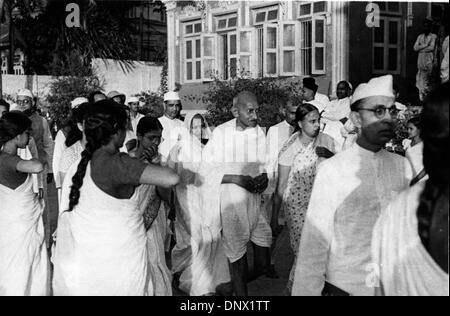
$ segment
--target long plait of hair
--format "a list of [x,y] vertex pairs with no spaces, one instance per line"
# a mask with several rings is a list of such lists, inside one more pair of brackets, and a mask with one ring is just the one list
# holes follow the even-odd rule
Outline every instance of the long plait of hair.
[[108,123],[107,118],[100,114],[94,116],[87,119],[85,123],[85,130],[87,142],[85,150],[82,153],[82,158],[72,179],[72,184],[69,197],[69,207],[68,212],[71,212],[78,203],[80,196],[80,190],[83,184],[83,181],[86,174],[87,167],[94,153],[103,145],[108,143],[111,137],[114,132],[114,128]]

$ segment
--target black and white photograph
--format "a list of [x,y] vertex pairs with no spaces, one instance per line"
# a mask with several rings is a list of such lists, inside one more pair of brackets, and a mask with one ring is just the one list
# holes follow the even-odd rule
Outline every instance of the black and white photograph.
[[248,312],[276,312],[283,305],[301,301],[290,296],[449,296],[448,257],[449,167],[449,1],[409,1],[185,0],[0,0],[0,296],[144,296],[173,297],[164,303],[175,312],[201,314]]

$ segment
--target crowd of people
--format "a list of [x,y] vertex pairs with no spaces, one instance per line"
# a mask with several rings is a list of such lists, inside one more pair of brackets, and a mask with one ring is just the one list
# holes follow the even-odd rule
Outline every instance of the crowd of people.
[[[69,124],[60,129],[53,142],[46,120],[37,114],[33,93],[25,89],[19,90],[14,110],[5,100],[0,102],[0,295],[134,295],[138,296],[173,295],[174,287],[188,295],[248,296],[247,283],[261,276],[278,277],[274,262],[279,234],[286,226],[294,259],[284,295],[448,295],[448,108],[448,82],[427,93],[422,114],[408,120],[409,139],[404,142],[406,157],[385,150],[386,145],[394,136],[397,120],[407,108],[395,100],[399,96],[391,75],[374,78],[353,88],[347,80],[337,83],[335,100],[319,93],[315,78],[304,78],[301,92],[302,100],[288,99],[279,110],[285,119],[266,131],[258,125],[259,97],[250,91],[241,91],[234,96],[231,111],[235,118],[212,129],[202,113],[189,114],[181,121],[181,99],[177,91],[164,94],[164,116],[156,118],[139,114],[140,100],[115,91],[105,94],[99,91],[72,100]],[[51,245],[46,244],[43,217],[48,177],[53,177],[58,191],[59,217]],[[253,268],[250,273],[247,255],[249,245],[253,247]]]

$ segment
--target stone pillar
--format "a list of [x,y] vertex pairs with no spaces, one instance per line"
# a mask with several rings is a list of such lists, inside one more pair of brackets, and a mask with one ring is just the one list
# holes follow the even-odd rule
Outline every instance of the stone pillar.
[[168,76],[167,80],[168,90],[171,91],[175,89],[176,67],[176,24],[177,22],[175,16],[177,2],[172,0],[162,0],[166,7],[167,19],[167,48],[168,70]]
[[349,72],[349,30],[348,19],[349,1],[331,1],[332,35],[332,62],[333,66],[332,73],[332,95],[335,95],[337,83],[342,80],[348,80]]

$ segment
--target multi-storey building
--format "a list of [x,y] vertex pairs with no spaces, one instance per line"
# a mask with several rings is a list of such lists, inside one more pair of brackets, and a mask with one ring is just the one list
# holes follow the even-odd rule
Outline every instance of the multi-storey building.
[[[169,88],[174,88],[176,83],[182,84],[181,95],[201,94],[207,88],[207,84],[215,78],[225,80],[241,77],[275,77],[281,80],[290,80],[294,77],[314,76],[320,87],[319,91],[332,96],[339,80],[348,80],[354,85],[366,81],[373,76],[391,73],[401,87],[403,96],[414,94],[417,54],[413,50],[414,41],[421,32],[424,18],[434,15],[437,29],[448,17],[448,3],[402,2],[298,1],[165,1],[167,12],[169,70],[168,75]],[[191,103],[187,97],[183,104],[189,108],[201,107],[202,105]]]

